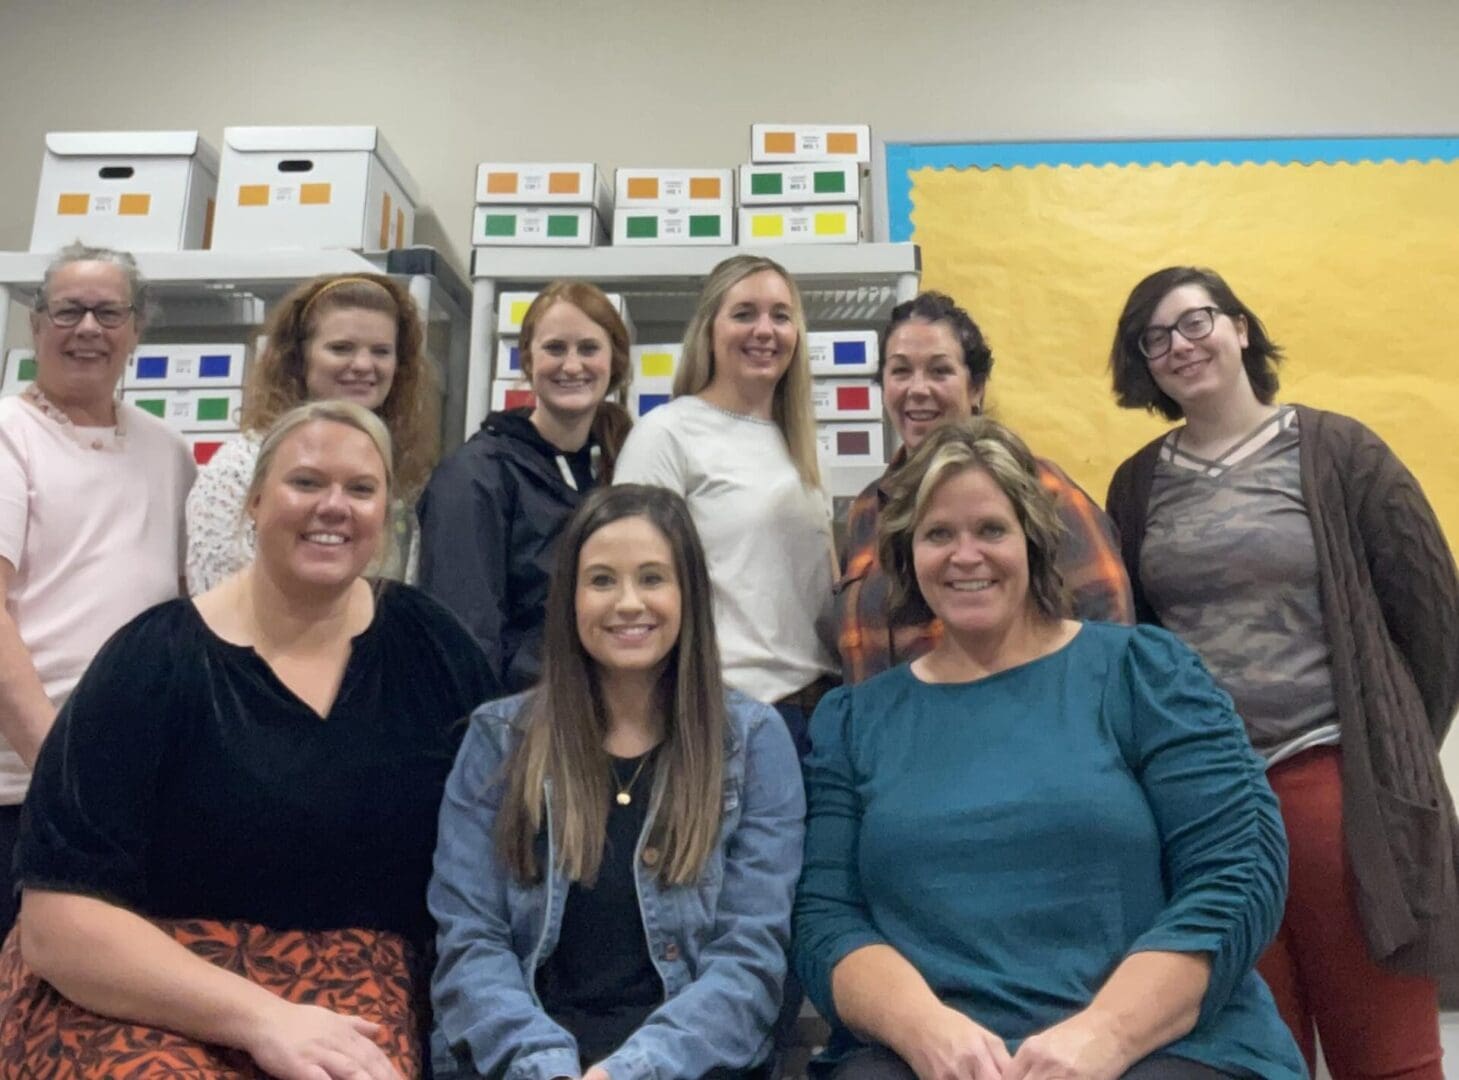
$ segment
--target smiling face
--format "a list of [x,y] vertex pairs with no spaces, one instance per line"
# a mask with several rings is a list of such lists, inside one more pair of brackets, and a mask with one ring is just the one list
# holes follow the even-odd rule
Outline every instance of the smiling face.
[[644,516],[631,516],[612,521],[591,534],[580,549],[575,597],[576,627],[584,649],[606,677],[645,673],[655,678],[678,641],[681,619],[681,591],[670,543],[663,533]]
[[559,299],[536,320],[529,348],[530,355],[525,362],[539,411],[545,411],[560,423],[567,423],[594,412],[607,394],[611,376],[612,350],[608,332],[573,303]]
[[[135,313],[131,313],[116,329],[102,328],[93,313],[87,312],[78,324],[68,328],[57,326],[45,312],[33,312],[31,322],[36,354],[36,382],[39,389],[55,402],[94,408],[113,397],[127,360],[138,344],[140,331]],[[58,312],[70,307],[129,306],[133,301],[125,272],[116,264],[94,261],[79,261],[63,265],[52,275],[47,296],[47,311]]]
[[1030,614],[1028,543],[1013,504],[989,472],[979,467],[968,467],[943,480],[932,493],[913,533],[913,564],[918,587],[929,608],[949,631],[972,637],[1000,637]]
[[316,317],[305,348],[305,382],[308,400],[348,400],[377,412],[388,397],[397,369],[397,330],[395,318],[383,312],[360,308],[339,307],[326,309]]
[[773,270],[763,270],[743,278],[726,292],[711,326],[711,344],[714,367],[710,387],[726,381],[739,388],[743,396],[760,397],[771,391],[785,374],[793,358],[798,336],[793,314],[793,300],[789,286],[783,277]]
[[303,424],[282,439],[247,510],[257,527],[257,560],[275,580],[312,588],[346,587],[363,573],[381,547],[387,514],[388,489],[384,465],[371,437],[351,426],[328,420],[314,420]]
[[897,325],[886,338],[886,361],[882,376],[886,411],[908,452],[915,450],[930,431],[942,423],[967,418],[981,404],[984,388],[972,386],[962,348],[953,329],[948,323],[912,318]]
[[[1147,363],[1150,375],[1160,389],[1188,413],[1192,405],[1218,405],[1248,392],[1249,383],[1241,354],[1248,344],[1246,320],[1241,316],[1233,317],[1217,311],[1209,334],[1192,342],[1177,330],[1171,333],[1169,352]],[[1184,315],[1197,308],[1217,307],[1206,288],[1199,284],[1186,284],[1172,290],[1159,302],[1146,326],[1172,327],[1179,323]]]

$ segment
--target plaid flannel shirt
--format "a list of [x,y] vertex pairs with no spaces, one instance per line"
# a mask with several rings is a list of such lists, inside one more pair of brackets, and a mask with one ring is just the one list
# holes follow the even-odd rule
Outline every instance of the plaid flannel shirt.
[[[854,684],[931,651],[943,633],[940,621],[892,626],[889,621],[890,582],[878,564],[876,549],[878,521],[888,497],[882,487],[905,457],[902,450],[882,478],[865,489],[853,502],[847,518],[847,537],[837,590],[838,645],[846,684]],[[1039,480],[1053,498],[1065,531],[1056,563],[1072,602],[1074,619],[1135,623],[1133,599],[1115,528],[1107,515],[1068,475],[1050,462],[1039,459]]]

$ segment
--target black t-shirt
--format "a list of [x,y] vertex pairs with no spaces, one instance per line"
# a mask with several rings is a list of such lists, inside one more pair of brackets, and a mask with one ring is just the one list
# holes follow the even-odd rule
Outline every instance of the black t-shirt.
[[161,603],[124,626],[100,651],[59,716],[38,760],[23,816],[16,855],[17,879],[29,886],[94,895],[155,918],[243,919],[278,929],[374,928],[396,931],[425,944],[435,932],[425,904],[442,790],[470,711],[495,692],[480,647],[454,617],[419,591],[399,584],[381,584],[372,625],[355,637],[336,700],[323,720],[290,691],[251,648],[227,643],[210,630],[189,599]]
[[664,1000],[664,986],[650,956],[638,898],[633,861],[638,840],[644,826],[653,785],[653,750],[638,758],[612,758],[616,790],[630,789],[632,800],[627,806],[612,803],[607,820],[605,849],[596,881],[590,887],[574,881],[567,894],[557,947],[538,971],[536,985],[545,1012],[575,1036],[584,1066],[603,1060],[621,1045]]

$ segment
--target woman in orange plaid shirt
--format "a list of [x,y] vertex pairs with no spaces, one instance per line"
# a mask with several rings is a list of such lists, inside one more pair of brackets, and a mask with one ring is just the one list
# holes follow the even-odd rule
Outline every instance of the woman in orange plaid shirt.
[[[858,495],[849,512],[837,594],[838,644],[846,683],[856,683],[927,653],[940,639],[939,622],[893,624],[889,617],[889,584],[876,558],[876,534],[889,479],[936,426],[981,412],[993,360],[991,350],[972,317],[947,294],[929,291],[897,306],[883,335],[878,380],[882,386],[886,411],[902,443],[885,474]],[[1134,623],[1133,602],[1114,527],[1107,516],[1071,478],[1050,461],[1038,459],[1040,481],[1053,498],[1066,532],[1056,565],[1071,599],[1075,619]]]

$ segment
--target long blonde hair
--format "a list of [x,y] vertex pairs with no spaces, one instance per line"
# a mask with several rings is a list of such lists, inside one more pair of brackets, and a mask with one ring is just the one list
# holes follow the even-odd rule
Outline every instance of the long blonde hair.
[[791,298],[791,317],[798,336],[789,367],[775,387],[771,416],[785,440],[791,458],[805,485],[820,487],[820,480],[806,326],[802,297],[796,283],[780,264],[764,256],[738,255],[720,262],[709,274],[687,328],[680,363],[673,385],[674,397],[701,393],[713,380],[715,372],[713,352],[713,324],[730,289],[749,276],[769,270],[779,275],[786,284]]
[[522,882],[534,882],[544,874],[533,846],[545,819],[544,783],[553,779],[551,806],[558,865],[572,881],[594,882],[604,853],[608,811],[613,795],[609,756],[602,743],[609,727],[596,665],[583,646],[576,624],[576,592],[581,548],[598,529],[624,518],[643,517],[659,530],[670,544],[681,595],[680,632],[660,679],[658,703],[664,718],[664,738],[659,747],[651,806],[650,842],[663,853],[657,875],[666,886],[695,882],[720,840],[726,728],[725,701],[712,614],[712,593],[703,550],[683,498],[664,488],[635,484],[595,488],[569,522],[560,540],[546,612],[541,678],[523,710],[526,731],[506,766],[506,792],[495,835],[505,865]]

